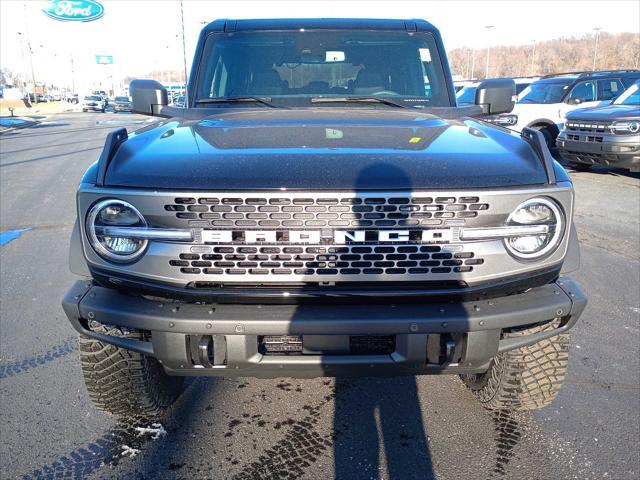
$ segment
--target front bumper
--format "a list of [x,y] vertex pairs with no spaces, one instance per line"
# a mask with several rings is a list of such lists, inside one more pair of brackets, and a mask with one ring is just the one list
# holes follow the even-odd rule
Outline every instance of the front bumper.
[[[357,375],[361,376],[442,373],[477,373],[485,371],[496,354],[533,343],[568,330],[575,324],[586,305],[586,297],[577,284],[567,277],[556,282],[532,289],[525,293],[487,300],[415,304],[277,305],[211,304],[180,303],[123,294],[87,281],[77,281],[63,300],[63,308],[74,328],[83,335],[158,358],[169,375],[243,376],[256,377],[304,377]],[[393,339],[393,350],[383,354],[354,354],[344,349],[352,336],[378,336]],[[299,354],[268,354],[259,348],[263,336],[299,336],[306,349]],[[144,341],[106,335],[91,330],[92,321],[146,332]],[[515,338],[500,338],[503,330],[520,328],[554,320],[558,321],[558,328]],[[208,339],[213,355],[204,365],[194,359],[192,345]]]
[[[630,136],[626,138],[607,136],[603,137],[601,142],[576,140],[567,139],[564,132],[562,132],[556,142],[558,152],[564,162],[591,165],[599,165],[623,168],[635,171],[640,170],[640,136]],[[581,134],[580,138],[587,137]]]

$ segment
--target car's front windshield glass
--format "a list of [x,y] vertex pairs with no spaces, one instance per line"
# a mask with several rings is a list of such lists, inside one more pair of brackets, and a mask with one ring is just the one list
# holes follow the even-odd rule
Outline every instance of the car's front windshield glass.
[[126,97],[118,96],[120,97],[115,97],[115,101],[122,102],[128,102],[130,98]]
[[524,103],[545,104],[558,103],[562,101],[562,99],[572,83],[572,80],[565,80],[567,81],[545,82],[537,82],[533,83],[526,89],[522,92],[517,103]]
[[86,96],[85,95],[84,100],[93,101],[97,101],[101,100],[101,97],[97,96]]
[[[426,33],[349,30],[300,30],[293,31],[261,31],[212,34],[207,39],[198,76],[195,99],[197,106],[219,106],[225,104],[216,100],[237,97],[269,97],[274,105],[310,105],[311,99],[321,97],[347,98],[352,97],[388,97],[408,106],[450,106],[447,86],[433,35]],[[334,104],[322,102],[323,107]]]
[[636,83],[625,91],[619,98],[614,101],[614,104],[625,105],[634,105],[640,107],[640,83]]
[[458,105],[465,104],[475,104],[475,95],[477,88],[476,86],[466,86],[457,93],[456,98]]

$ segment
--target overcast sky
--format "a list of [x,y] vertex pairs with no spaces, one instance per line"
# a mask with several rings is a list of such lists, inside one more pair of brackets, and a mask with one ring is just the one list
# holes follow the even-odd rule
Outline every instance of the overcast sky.
[[[219,18],[337,17],[394,18],[425,18],[441,30],[447,50],[467,45],[482,48],[487,45],[524,44],[564,36],[578,36],[592,33],[595,26],[606,32],[632,32],[640,34],[640,0],[496,1],[403,1],[339,0],[315,1],[274,0],[195,1],[185,0],[184,5],[187,65],[189,69],[198,33],[203,23]],[[66,83],[70,75],[72,56],[77,77],[87,82],[112,67],[116,75],[140,75],[159,68],[179,69],[182,65],[182,51],[179,1],[133,1],[101,0],[106,13],[100,20],[86,23],[55,21],[42,14],[43,1],[28,1],[0,0],[0,66],[28,72],[28,58],[23,40],[28,29],[31,44],[34,51],[34,67],[37,80],[46,75],[48,81]],[[97,54],[114,56],[114,67],[97,66],[94,61]],[[496,26],[487,33],[485,25]]]

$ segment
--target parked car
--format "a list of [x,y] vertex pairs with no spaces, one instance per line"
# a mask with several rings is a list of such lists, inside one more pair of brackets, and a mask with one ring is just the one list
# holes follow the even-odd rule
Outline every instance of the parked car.
[[[457,105],[471,105],[475,103],[475,94],[480,81],[463,86],[456,94]],[[513,79],[516,85],[516,95],[519,95],[524,90],[533,82],[539,79],[539,77],[517,77]]]
[[114,112],[131,112],[132,108],[131,99],[126,96],[116,96],[113,101],[112,106]]
[[572,221],[574,196],[569,175],[552,159],[540,133],[528,128],[519,136],[471,117],[512,110],[516,84],[506,79],[484,81],[477,105],[457,108],[442,39],[437,29],[424,20],[343,19],[272,19],[264,20],[218,20],[204,27],[196,49],[185,109],[169,106],[165,87],[153,80],[132,80],[130,88],[134,112],[165,118],[130,135],[124,127],[109,133],[99,160],[88,169],[76,194],[78,216],[71,239],[71,270],[82,277],[63,300],[64,311],[80,336],[80,355],[88,393],[98,408],[120,415],[157,415],[179,396],[185,375],[279,377],[356,375],[459,374],[477,400],[489,409],[538,409],[550,403],[558,392],[567,371],[569,333],[586,305],[586,296],[566,274],[578,267],[579,247]]
[[175,97],[173,102],[173,106],[180,108],[184,108],[185,106],[185,96],[183,95],[179,95]]
[[565,116],[568,112],[581,108],[607,105],[633,83],[640,78],[640,70],[615,70],[613,71],[583,72],[573,72],[546,76],[533,83],[520,94],[518,101],[512,112],[487,118],[488,121],[498,124],[519,132],[526,127],[537,129],[544,135],[549,147],[554,148],[556,138],[563,126]]
[[558,152],[562,160],[578,170],[585,170],[596,164],[628,169],[633,172],[640,172],[640,81],[637,81],[612,103],[608,106],[575,110],[567,114],[563,129],[558,136],[557,142]]
[[84,97],[82,104],[82,112],[93,111],[99,111],[104,113],[106,109],[106,103],[102,97],[98,95],[90,95]]
[[64,100],[72,104],[78,104],[79,102],[79,98],[78,94],[69,92],[65,94]]

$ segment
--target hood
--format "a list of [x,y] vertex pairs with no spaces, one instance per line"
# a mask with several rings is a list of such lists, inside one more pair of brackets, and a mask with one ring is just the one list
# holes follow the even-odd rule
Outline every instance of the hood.
[[606,106],[600,107],[577,109],[567,114],[566,118],[570,120],[608,121],[621,120],[635,118],[640,118],[640,107],[636,105],[621,105],[611,104]]
[[127,187],[218,190],[339,190],[502,187],[546,183],[546,175],[542,164],[530,146],[517,135],[471,119],[448,121],[419,112],[381,109],[346,109],[330,107],[307,109],[253,109],[216,114],[201,120],[173,119],[141,129],[123,143],[110,163],[105,178],[105,185]]

